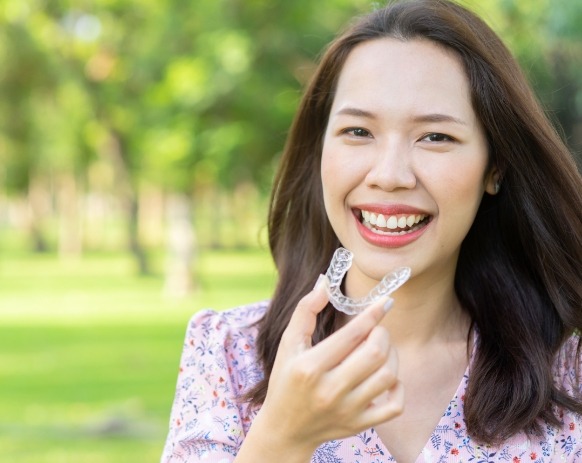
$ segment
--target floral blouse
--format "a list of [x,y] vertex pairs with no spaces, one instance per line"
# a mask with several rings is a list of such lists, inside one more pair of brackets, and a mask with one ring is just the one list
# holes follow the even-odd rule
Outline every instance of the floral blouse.
[[[223,312],[204,311],[196,314],[191,320],[188,327],[181,360],[175,399],[172,408],[169,431],[161,463],[192,463],[196,462],[223,463],[233,462],[256,413],[237,400],[263,377],[256,355],[255,344],[257,329],[255,324],[267,310],[268,301]],[[416,463],[472,462],[476,463],[495,462],[582,462],[582,417],[568,411],[560,412],[561,426],[557,428],[547,424],[543,426],[544,434],[540,437],[529,437],[523,433],[516,435],[498,447],[480,446],[467,435],[463,412],[463,401],[471,365],[471,361],[455,394],[418,458]],[[375,463],[396,461],[372,428],[351,437],[324,443],[313,454],[311,463]],[[574,381],[574,364],[576,360],[576,344],[573,339],[563,346],[557,359],[554,374],[555,381],[571,392]]]

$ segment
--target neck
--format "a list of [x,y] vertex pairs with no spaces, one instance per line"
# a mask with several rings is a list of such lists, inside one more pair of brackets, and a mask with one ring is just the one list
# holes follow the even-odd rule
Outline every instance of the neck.
[[435,342],[446,343],[459,341],[466,342],[470,323],[469,315],[462,308],[451,284],[450,288],[426,288],[422,291],[412,291],[412,288],[394,295],[395,302],[393,308],[384,318],[381,323],[390,332],[392,343],[396,346],[427,346]]
[[[466,342],[471,319],[462,308],[454,290],[454,272],[439,272],[441,276],[437,278],[431,278],[420,276],[412,278],[392,295],[395,301],[392,309],[383,319],[380,324],[388,329],[392,343],[397,347],[412,347],[416,348],[427,347],[435,342],[446,343],[459,341]],[[345,323],[350,318],[346,316]]]

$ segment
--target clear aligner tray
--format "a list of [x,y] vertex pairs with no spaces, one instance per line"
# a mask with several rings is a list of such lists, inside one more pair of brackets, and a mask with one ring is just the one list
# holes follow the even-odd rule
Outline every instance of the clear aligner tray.
[[360,313],[368,306],[382,297],[392,293],[405,283],[410,277],[411,273],[411,269],[407,267],[401,267],[388,274],[372,289],[368,295],[362,298],[354,299],[348,297],[343,294],[341,290],[341,284],[346,273],[352,264],[353,254],[347,249],[340,247],[335,251],[326,274],[330,283],[328,291],[329,299],[332,305],[338,310],[349,315],[354,315]]

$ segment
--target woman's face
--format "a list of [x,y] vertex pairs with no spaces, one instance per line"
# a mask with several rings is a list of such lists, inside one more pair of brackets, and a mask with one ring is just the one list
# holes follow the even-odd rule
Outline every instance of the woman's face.
[[484,191],[493,192],[492,174],[487,172],[488,158],[486,137],[472,107],[468,81],[460,59],[451,52],[429,41],[423,40],[402,41],[385,38],[362,43],[351,52],[341,72],[325,135],[322,156],[322,178],[325,207],[332,226],[342,244],[354,253],[354,263],[347,278],[360,283],[350,285],[353,293],[367,291],[367,287],[396,267],[410,266],[414,276],[429,275],[436,279],[454,276],[460,246],[473,221]]

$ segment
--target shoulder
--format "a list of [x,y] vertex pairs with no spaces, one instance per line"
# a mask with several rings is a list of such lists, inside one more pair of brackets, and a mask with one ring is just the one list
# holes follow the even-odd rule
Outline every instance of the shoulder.
[[231,350],[240,347],[236,354],[244,355],[253,354],[255,341],[258,334],[258,323],[262,318],[268,307],[268,300],[257,303],[251,304],[224,311],[204,310],[198,312],[190,319],[186,333],[185,348],[195,347],[199,355],[207,353],[218,355],[225,350]]
[[268,300],[258,303],[247,305],[224,311],[203,310],[195,314],[189,322],[184,343],[184,349],[181,364],[181,371],[199,377],[204,376],[211,382],[217,379],[221,383],[226,379],[224,373],[228,374],[235,395],[253,386],[262,378],[262,371],[257,360],[256,343],[258,332],[258,323],[266,312],[269,305]]
[[580,348],[580,335],[574,334],[565,341],[558,352],[555,360],[553,373],[555,382],[560,386],[568,393],[574,396],[579,396],[582,392],[580,388],[580,374],[582,370],[582,360]]
[[246,305],[223,311],[207,310],[200,311],[193,315],[188,326],[188,331],[199,331],[211,334],[221,333],[225,334],[232,331],[244,331],[250,334],[257,331],[256,325],[261,319],[265,313],[269,304],[267,300],[262,302]]
[[204,309],[193,316],[188,325],[180,365],[168,436],[162,461],[199,461],[203,459],[210,461],[230,461],[240,446],[252,420],[251,412],[240,399],[244,393],[262,379],[263,375],[260,365],[256,360],[255,342],[258,332],[257,323],[265,313],[269,304],[267,301],[220,312]]

